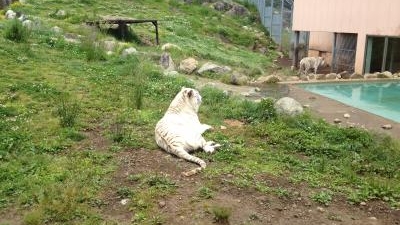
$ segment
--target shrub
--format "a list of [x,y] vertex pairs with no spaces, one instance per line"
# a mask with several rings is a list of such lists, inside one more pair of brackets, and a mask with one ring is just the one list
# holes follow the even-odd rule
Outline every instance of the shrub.
[[214,206],[211,211],[214,217],[215,222],[223,224],[229,224],[229,218],[231,214],[231,209],[230,209],[226,207],[218,206]]
[[5,38],[16,42],[26,42],[30,34],[29,30],[21,24],[23,23],[17,19],[13,19],[7,23],[5,28],[4,35]]
[[60,121],[60,125],[63,127],[73,127],[75,124],[80,111],[80,107],[78,103],[76,102],[71,102],[65,95],[61,95],[58,99],[57,114],[59,117]]

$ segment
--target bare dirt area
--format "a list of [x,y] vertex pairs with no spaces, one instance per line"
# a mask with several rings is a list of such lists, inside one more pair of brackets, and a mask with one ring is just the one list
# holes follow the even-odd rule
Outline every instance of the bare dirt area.
[[[362,206],[348,204],[344,198],[336,197],[329,206],[321,205],[309,199],[308,194],[313,189],[304,184],[292,184],[285,178],[264,174],[256,178],[265,181],[272,187],[277,186],[293,191],[296,195],[282,196],[271,193],[262,193],[251,188],[240,188],[231,184],[228,180],[233,179],[232,175],[227,174],[211,180],[203,173],[190,177],[184,177],[180,173],[196,166],[195,165],[172,156],[160,150],[132,149],[120,153],[118,157],[120,167],[115,173],[112,179],[112,185],[103,194],[105,204],[98,210],[109,220],[115,221],[119,224],[130,224],[136,211],[127,205],[120,204],[122,199],[115,194],[118,187],[126,186],[134,187],[136,184],[128,179],[130,175],[146,173],[151,174],[161,174],[167,177],[175,183],[177,188],[173,193],[152,200],[155,206],[155,212],[164,219],[164,224],[180,224],[184,225],[193,224],[217,224],[211,211],[212,206],[228,207],[231,211],[228,224],[296,224],[300,225],[319,224],[387,225],[392,224],[400,224],[400,211],[390,210],[384,202],[368,202]],[[198,198],[198,190],[202,185],[213,183],[213,197],[208,199]],[[207,165],[212,168],[212,162]]]

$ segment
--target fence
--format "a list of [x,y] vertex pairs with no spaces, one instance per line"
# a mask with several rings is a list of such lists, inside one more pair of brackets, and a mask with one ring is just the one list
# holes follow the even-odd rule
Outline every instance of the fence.
[[286,51],[290,50],[293,37],[291,29],[292,21],[293,0],[247,0],[247,2],[254,4],[257,8],[259,12],[262,24],[266,27],[269,32],[272,39],[279,45],[281,49]]

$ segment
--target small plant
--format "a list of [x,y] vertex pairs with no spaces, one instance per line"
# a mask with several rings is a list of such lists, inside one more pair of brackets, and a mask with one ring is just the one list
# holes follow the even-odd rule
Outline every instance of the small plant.
[[21,24],[23,23],[17,19],[14,19],[7,23],[7,24],[5,28],[4,35],[5,38],[16,42],[26,42],[30,34],[29,30]]
[[60,125],[63,127],[73,127],[75,124],[78,116],[80,112],[80,107],[78,103],[76,102],[71,102],[65,95],[61,95],[58,99],[57,114],[59,117],[60,121]]
[[332,192],[330,191],[322,191],[320,192],[315,194],[311,196],[312,200],[313,200],[321,204],[328,206],[332,200]]
[[231,209],[226,207],[220,206],[214,206],[211,210],[212,213],[214,217],[215,222],[222,224],[229,224],[229,218],[231,214]]
[[106,60],[105,52],[104,52],[103,48],[98,40],[98,38],[96,33],[88,35],[82,42],[81,45],[82,50],[86,53],[86,57],[87,61],[97,61]]
[[123,199],[124,198],[128,198],[132,196],[133,195],[133,191],[131,190],[127,187],[120,187],[119,189],[118,187],[117,194],[118,196]]
[[212,199],[213,197],[213,192],[210,188],[204,187],[202,187],[198,189],[198,195],[200,198],[207,199]]
[[280,198],[288,198],[290,196],[290,192],[287,190],[283,188],[280,187],[275,190],[277,194]]
[[126,129],[123,121],[118,121],[112,126],[111,131],[112,132],[111,137],[114,142],[119,143],[123,141],[126,136]]

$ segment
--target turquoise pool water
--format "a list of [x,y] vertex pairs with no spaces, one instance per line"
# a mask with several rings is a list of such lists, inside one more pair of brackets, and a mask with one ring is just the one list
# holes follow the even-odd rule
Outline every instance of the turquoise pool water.
[[384,82],[363,82],[329,83],[298,84],[298,86],[306,90],[335,100],[343,103],[369,112],[400,123],[400,81],[386,81]]

